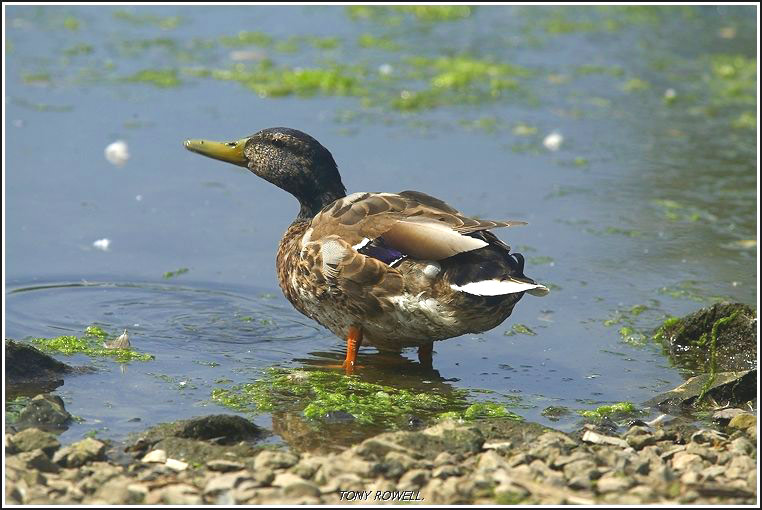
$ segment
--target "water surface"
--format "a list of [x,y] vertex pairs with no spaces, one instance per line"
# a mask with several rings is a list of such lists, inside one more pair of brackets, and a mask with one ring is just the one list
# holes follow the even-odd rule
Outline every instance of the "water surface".
[[[133,347],[156,356],[153,362],[121,364],[78,356],[62,359],[73,364],[96,364],[98,373],[69,378],[57,391],[81,420],[62,435],[65,442],[95,431],[103,437],[119,438],[157,422],[227,410],[209,399],[213,388],[254,380],[268,366],[314,366],[342,358],[342,342],[292,309],[278,290],[274,268],[276,243],[298,210],[295,199],[239,168],[198,157],[182,148],[184,138],[237,139],[266,127],[287,126],[309,132],[332,151],[349,191],[424,190],[472,216],[529,221],[529,226],[496,232],[527,258],[526,274],[553,288],[547,298],[524,297],[506,323],[489,332],[436,343],[434,363],[439,378],[401,373],[362,350],[366,378],[392,385],[481,389],[521,399],[515,412],[530,420],[569,429],[579,421],[574,412],[553,423],[541,413],[549,405],[585,410],[604,403],[645,400],[680,383],[685,375],[646,339],[665,316],[686,314],[719,298],[755,304],[757,295],[756,40],[755,11],[750,7],[477,7],[439,15],[383,9],[332,7],[93,6],[6,8],[5,186],[5,338],[78,334],[93,323],[116,335],[128,327]],[[119,168],[106,161],[103,148],[120,138],[128,143],[130,159]],[[556,151],[542,143],[554,131],[563,138]],[[271,428],[272,416],[264,412],[252,418]],[[94,240],[110,239],[107,252],[93,247]],[[414,373],[415,352],[405,352]],[[516,323],[535,334],[516,333]],[[168,279],[164,273],[189,269]]]

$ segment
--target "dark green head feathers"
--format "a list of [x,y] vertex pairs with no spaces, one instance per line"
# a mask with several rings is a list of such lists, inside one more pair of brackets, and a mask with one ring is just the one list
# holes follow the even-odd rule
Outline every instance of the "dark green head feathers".
[[305,133],[294,129],[278,127],[265,129],[240,140],[228,142],[216,142],[205,140],[186,140],[185,147],[189,150],[216,159],[246,167],[253,173],[290,193],[298,199],[301,206],[298,219],[307,220],[312,218],[325,206],[346,195],[346,190],[343,184],[334,159],[329,151],[312,137]]

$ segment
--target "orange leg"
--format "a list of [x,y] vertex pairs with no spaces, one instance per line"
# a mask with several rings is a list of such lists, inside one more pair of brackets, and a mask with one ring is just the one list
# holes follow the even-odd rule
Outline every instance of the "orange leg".
[[359,328],[354,326],[350,326],[347,338],[347,352],[343,367],[347,375],[351,375],[353,373],[357,358],[358,351],[362,341],[362,330]]
[[420,363],[422,367],[429,369],[433,368],[433,342],[425,345],[419,346],[418,351],[418,358]]

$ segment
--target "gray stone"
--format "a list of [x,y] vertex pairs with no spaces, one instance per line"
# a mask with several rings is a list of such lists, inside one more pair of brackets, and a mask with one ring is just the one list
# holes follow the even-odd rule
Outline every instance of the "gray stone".
[[45,431],[59,432],[67,429],[72,419],[71,414],[65,409],[63,400],[59,396],[46,394],[42,394],[34,397],[20,413],[17,422],[13,425],[19,429],[35,427]]
[[79,467],[91,461],[103,459],[106,447],[104,443],[92,438],[87,438],[58,450],[53,457],[53,462],[65,467]]
[[156,449],[158,450],[153,450],[147,453],[141,460],[142,462],[147,463],[159,463],[164,464],[167,460],[167,455],[165,451],[160,449]]
[[464,474],[464,470],[460,466],[448,464],[444,464],[446,465],[441,465],[433,469],[431,477],[435,478],[439,478],[443,479],[451,477],[460,476]]
[[299,461],[299,457],[290,452],[271,450],[263,450],[254,459],[254,470],[267,469],[285,469],[294,466]]
[[300,498],[306,497],[319,498],[321,495],[320,489],[315,484],[297,477],[298,479],[284,486],[283,489],[284,496],[290,500]]
[[625,491],[634,485],[635,483],[631,478],[624,476],[609,475],[602,476],[598,481],[596,487],[597,491],[602,494],[615,492],[620,493]]
[[237,471],[244,469],[244,464],[237,462],[224,459],[214,459],[216,460],[211,460],[206,463],[207,468],[212,471],[220,472],[224,472]]
[[429,471],[421,469],[413,469],[404,474],[400,479],[398,484],[401,490],[407,490],[419,488],[425,485],[431,477]]
[[563,470],[564,474],[567,479],[571,479],[583,477],[589,480],[598,478],[600,475],[597,469],[596,463],[589,458],[586,458],[569,463],[564,465]]
[[747,439],[743,437],[739,437],[731,441],[729,448],[731,452],[744,455],[750,455],[755,450],[755,446],[752,442]]
[[672,459],[672,467],[678,471],[684,471],[688,469],[702,469],[701,457],[695,454],[684,452],[677,452]]
[[652,434],[650,430],[644,427],[637,426],[629,429],[625,435],[625,439],[627,443],[636,450],[640,450],[645,447],[655,445],[657,441],[656,437]]
[[21,453],[15,456],[20,462],[23,467],[22,469],[29,469],[38,470],[47,473],[55,473],[59,471],[60,467],[50,460],[50,459],[42,449],[38,449],[31,451]]
[[708,461],[712,464],[716,463],[718,455],[716,451],[708,447],[692,442],[687,445],[686,452],[698,455],[704,460]]
[[60,447],[60,443],[55,435],[32,427],[21,431],[12,436],[10,439],[17,451],[26,452],[38,449],[42,449],[47,455],[52,455],[54,451]]

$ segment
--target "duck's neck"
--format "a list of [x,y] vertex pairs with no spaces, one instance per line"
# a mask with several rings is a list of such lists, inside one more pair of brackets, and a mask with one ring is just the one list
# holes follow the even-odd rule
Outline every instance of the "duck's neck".
[[300,211],[293,223],[309,221],[315,216],[326,206],[338,199],[346,196],[346,192],[343,190],[326,190],[317,194],[312,194],[307,198],[303,198],[297,197],[300,203]]

